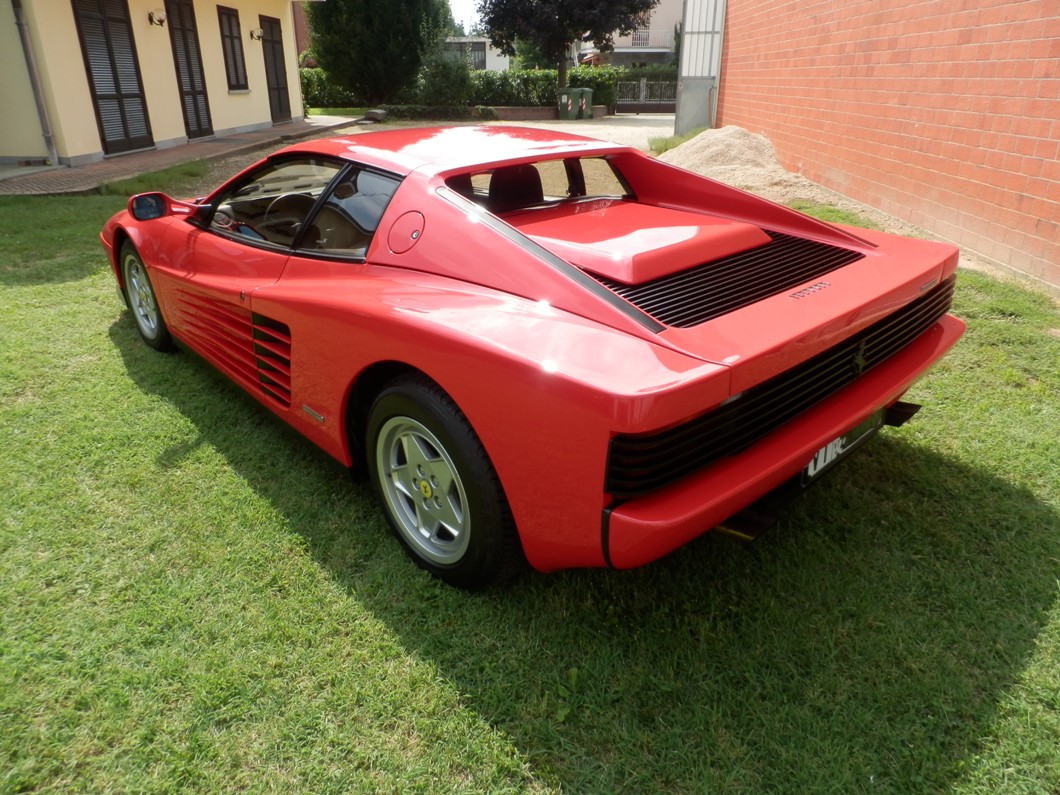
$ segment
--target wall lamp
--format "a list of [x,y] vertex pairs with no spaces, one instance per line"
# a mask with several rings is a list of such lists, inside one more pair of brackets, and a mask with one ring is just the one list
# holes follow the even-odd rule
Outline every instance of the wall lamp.
[[167,17],[165,11],[161,9],[156,9],[149,12],[148,17],[149,23],[152,25],[157,25],[161,27],[165,25]]
[[256,41],[261,41],[263,37],[263,29],[259,27],[259,28],[250,29],[249,33],[250,39]]

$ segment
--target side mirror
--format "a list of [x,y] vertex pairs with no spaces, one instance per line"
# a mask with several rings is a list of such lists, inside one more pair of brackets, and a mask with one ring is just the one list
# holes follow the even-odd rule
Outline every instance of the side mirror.
[[160,193],[145,193],[131,197],[128,204],[128,211],[136,220],[144,221],[162,217],[167,214],[168,204],[167,197]]
[[127,207],[129,213],[135,220],[146,221],[171,215],[178,216],[191,216],[202,211],[206,206],[175,200],[160,192],[151,192],[136,195],[130,198]]
[[354,196],[357,192],[357,188],[359,172],[354,171],[335,188],[333,195],[340,200],[344,200]]

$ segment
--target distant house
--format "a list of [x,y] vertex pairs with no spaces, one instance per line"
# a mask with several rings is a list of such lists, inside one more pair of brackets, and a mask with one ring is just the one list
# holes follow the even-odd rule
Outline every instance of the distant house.
[[652,12],[648,26],[633,31],[630,35],[614,37],[614,50],[607,52],[601,52],[590,45],[582,45],[579,56],[580,63],[597,65],[606,64],[637,67],[658,64],[672,64],[675,59],[676,32],[682,20],[683,0],[661,0]]
[[471,36],[469,37],[448,37],[445,42],[447,50],[456,57],[465,59],[473,70],[484,70],[503,71],[509,68],[509,57],[500,52],[492,47],[488,38]]
[[302,115],[291,0],[227,0],[227,5],[203,0],[73,0],[44,2],[14,0],[0,5],[0,108],[5,116],[4,134],[0,139],[0,162],[55,162],[74,166],[125,152],[178,145],[196,139],[264,128]]

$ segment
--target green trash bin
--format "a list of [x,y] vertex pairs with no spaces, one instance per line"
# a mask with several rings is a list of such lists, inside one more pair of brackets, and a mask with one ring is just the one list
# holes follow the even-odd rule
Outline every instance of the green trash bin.
[[572,118],[579,119],[589,119],[593,118],[592,105],[592,98],[593,90],[590,88],[577,88],[571,90],[574,94],[575,115]]
[[577,99],[574,94],[578,89],[565,88],[558,91],[558,118],[561,120],[571,120],[575,119],[579,104]]

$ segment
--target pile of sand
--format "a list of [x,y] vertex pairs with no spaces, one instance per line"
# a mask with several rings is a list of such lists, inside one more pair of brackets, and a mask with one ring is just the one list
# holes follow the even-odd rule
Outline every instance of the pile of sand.
[[830,205],[856,213],[875,222],[881,229],[898,234],[925,237],[924,231],[885,213],[836,193],[798,174],[787,171],[780,165],[772,145],[766,137],[735,126],[725,126],[721,128],[708,130],[661,155],[659,159],[782,204],[798,200]]
[[[786,202],[796,198],[811,199],[823,189],[801,176],[787,171],[781,167],[771,143],[765,137],[735,126],[726,126],[718,129],[708,130],[660,156],[661,160],[739,188],[750,191],[774,200]],[[830,194],[825,201],[830,201],[834,198]]]

